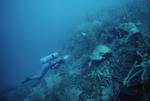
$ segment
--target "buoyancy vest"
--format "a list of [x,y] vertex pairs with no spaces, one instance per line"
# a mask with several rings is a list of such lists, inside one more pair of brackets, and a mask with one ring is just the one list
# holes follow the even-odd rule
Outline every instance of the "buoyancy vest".
[[59,55],[59,54],[60,53],[56,52],[54,53],[53,53],[40,59],[40,62],[43,64],[51,61],[52,60],[56,59]]
[[60,56],[56,58],[55,59],[50,61],[49,63],[51,68],[57,64],[59,64],[59,65],[63,63],[64,62],[62,57]]

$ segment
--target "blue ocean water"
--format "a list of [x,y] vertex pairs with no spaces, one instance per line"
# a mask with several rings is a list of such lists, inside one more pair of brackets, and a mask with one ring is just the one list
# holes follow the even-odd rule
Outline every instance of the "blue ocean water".
[[[141,101],[142,99],[146,101],[150,100],[150,66],[150,33],[149,29],[150,23],[150,6],[149,8],[150,1],[146,0],[0,0],[0,100],[5,101],[128,101]],[[69,57],[68,61],[60,66],[58,70],[49,70],[36,87],[32,87],[33,82],[28,82],[24,84],[20,84],[26,77],[30,77],[39,74],[42,66],[40,59],[59,50],[64,55],[68,55]],[[49,61],[51,64],[53,61]]]
[[[2,0],[0,1],[1,15],[0,19],[1,25],[1,44],[2,42],[1,49],[1,69],[0,67],[1,75],[1,86],[0,88],[7,86],[5,85],[15,84],[25,77],[26,76],[34,72],[39,70],[41,65],[40,64],[39,59],[44,56],[53,52],[60,47],[61,43],[67,38],[71,35],[77,24],[81,21],[85,20],[87,10],[89,13],[93,13],[97,11],[101,6],[105,6],[106,3],[106,7],[108,2],[96,0],[92,1],[92,0],[87,1],[85,0],[80,1],[80,0],[73,1],[67,0],[62,1],[60,0],[6,0]],[[111,0],[108,1],[111,3]]]

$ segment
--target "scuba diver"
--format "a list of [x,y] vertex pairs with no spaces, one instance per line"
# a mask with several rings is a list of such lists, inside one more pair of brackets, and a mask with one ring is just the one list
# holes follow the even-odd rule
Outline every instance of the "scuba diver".
[[22,84],[26,82],[31,80],[35,80],[35,85],[34,83],[33,87],[36,87],[41,79],[42,79],[49,69],[57,69],[61,64],[66,62],[67,61],[69,56],[67,55],[62,57],[61,54],[60,56],[58,52],[54,52],[56,53],[53,53],[47,56],[40,59],[41,63],[43,64],[40,74],[36,76],[31,77],[27,77],[22,83],[21,81]]

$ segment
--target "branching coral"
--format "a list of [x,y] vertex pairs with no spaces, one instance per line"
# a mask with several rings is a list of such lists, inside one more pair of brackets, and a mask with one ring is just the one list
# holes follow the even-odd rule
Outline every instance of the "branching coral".
[[73,68],[71,65],[66,64],[64,65],[63,66],[60,70],[60,74],[59,72],[60,75],[68,78],[72,77],[73,80],[73,76],[74,78],[75,76],[80,75],[81,71],[81,70],[77,68]]
[[39,101],[43,101],[43,100],[45,96],[45,91],[41,86],[41,84],[36,87],[31,89],[31,94],[29,95],[29,99],[30,98],[34,101],[38,100]]
[[103,91],[102,89],[102,96],[101,97],[102,101],[110,101],[110,99],[113,99],[115,101],[119,101],[118,97],[120,92],[119,87],[119,83],[115,82],[117,83],[113,82],[112,81],[112,80],[108,78],[104,78],[106,79],[102,79],[104,83],[106,86],[107,87],[102,87]]
[[[141,55],[141,54],[138,50],[137,53],[142,59],[142,62],[138,65],[137,66],[137,62],[136,60],[134,64],[133,65],[133,66],[129,72],[126,78],[124,79],[123,84],[124,85],[128,86],[126,87],[130,86],[130,81],[138,75],[141,74],[140,78],[141,76],[141,82],[145,82],[143,81],[148,80],[148,76],[150,67],[150,56],[148,56],[148,54]],[[134,69],[135,69],[138,68],[138,71],[133,74],[132,73]]]

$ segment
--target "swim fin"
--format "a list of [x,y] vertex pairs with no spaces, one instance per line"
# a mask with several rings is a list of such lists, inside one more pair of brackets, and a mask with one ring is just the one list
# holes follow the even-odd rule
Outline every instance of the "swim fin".
[[20,83],[22,84],[26,82],[31,80],[32,79],[28,77],[22,82]]

